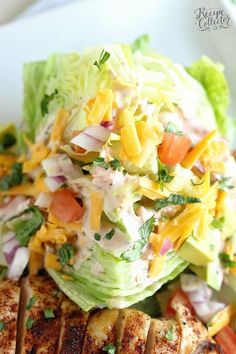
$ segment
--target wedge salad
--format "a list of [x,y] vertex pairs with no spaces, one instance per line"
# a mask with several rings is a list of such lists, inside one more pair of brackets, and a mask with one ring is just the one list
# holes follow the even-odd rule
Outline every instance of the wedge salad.
[[199,287],[205,291],[202,301],[211,307],[210,316],[202,317],[207,321],[228,304],[209,305],[211,291],[221,293],[221,288],[227,286],[232,292],[236,291],[236,163],[230,151],[229,138],[233,128],[232,121],[227,115],[229,92],[222,65],[204,56],[186,68],[155,52],[145,45],[146,35],[131,45],[107,45],[90,48],[81,53],[54,54],[44,61],[24,64],[24,88],[23,123],[19,129],[10,124],[0,127],[0,169],[1,273],[8,278],[17,281],[26,270],[33,276],[44,268],[66,295],[86,311],[95,308],[125,308],[151,296],[165,284],[184,272],[181,278],[182,289],[198,310],[193,293]]

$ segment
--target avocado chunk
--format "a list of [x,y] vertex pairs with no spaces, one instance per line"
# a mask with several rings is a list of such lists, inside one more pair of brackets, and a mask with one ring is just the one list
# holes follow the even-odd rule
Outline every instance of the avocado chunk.
[[192,265],[190,267],[191,270],[202,279],[206,281],[206,282],[209,286],[217,291],[221,289],[223,278],[223,273],[218,260],[214,261],[216,262],[212,262],[208,263],[207,267],[203,267]]
[[219,230],[211,230],[209,227],[209,231],[207,237],[202,240],[197,240],[194,236],[190,236],[184,243],[181,247],[177,252],[179,255],[181,257],[190,263],[199,266],[207,266],[209,262],[213,262],[217,258],[219,250],[220,244],[220,234]]

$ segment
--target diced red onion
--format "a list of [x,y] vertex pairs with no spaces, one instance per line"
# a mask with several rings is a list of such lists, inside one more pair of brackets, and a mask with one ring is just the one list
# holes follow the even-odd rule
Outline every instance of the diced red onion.
[[47,176],[61,179],[64,177],[63,183],[67,178],[75,178],[76,176],[76,170],[71,160],[67,155],[68,154],[58,154],[53,156],[42,161],[42,166],[46,172]]
[[26,247],[19,247],[16,252],[13,260],[8,269],[8,279],[15,280],[15,281],[19,279],[28,263],[29,259],[29,249]]
[[173,244],[168,238],[164,238],[166,239],[164,240],[160,251],[160,256],[162,256],[166,254],[169,250],[173,249]]
[[5,234],[4,235],[2,241],[2,243],[3,245],[7,243],[13,239],[14,237],[15,239],[15,233],[12,231],[10,231]]
[[12,198],[7,199],[7,201],[2,203],[0,206],[0,219],[9,218],[10,218],[18,214],[28,208],[28,201],[25,197],[21,196],[17,196]]
[[45,183],[48,188],[51,192],[54,192],[60,188],[63,184],[64,183],[59,183],[56,181],[51,177],[46,177],[45,179]]
[[71,140],[71,143],[81,147],[87,150],[88,151],[99,151],[107,140],[111,132],[110,130],[100,125],[96,125],[98,126],[91,126],[87,128]]
[[10,232],[7,234],[6,234],[3,240],[4,244],[3,242],[2,250],[5,258],[8,264],[11,264],[16,252],[20,245],[19,246],[19,241],[15,238],[15,234],[13,232],[13,236]]
[[213,315],[224,308],[225,304],[211,299],[212,291],[203,280],[199,279],[197,276],[189,274],[182,274],[180,279],[181,281],[181,286],[182,290],[186,293],[198,317],[205,323],[209,321]]
[[41,192],[35,202],[35,205],[42,208],[49,208],[51,204],[53,198],[51,194],[49,193]]
[[54,176],[56,177],[51,177],[58,183],[65,183],[67,180],[68,179],[64,176]]
[[101,125],[102,126],[105,128],[110,129],[108,130],[112,130],[114,126],[114,121],[104,121],[106,122],[102,122]]

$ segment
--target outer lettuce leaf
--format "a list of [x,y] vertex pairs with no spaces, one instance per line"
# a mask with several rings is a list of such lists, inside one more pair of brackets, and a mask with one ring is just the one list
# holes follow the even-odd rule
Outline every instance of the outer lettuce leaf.
[[150,36],[147,34],[143,34],[143,35],[139,37],[131,44],[131,48],[132,52],[135,52],[139,50],[142,52],[144,52],[148,49],[150,42]]
[[[121,308],[129,306],[144,299],[149,296],[153,295],[164,283],[174,278],[186,268],[188,264],[174,253],[170,253],[167,258],[164,268],[160,275],[155,279],[145,278],[136,283],[132,279],[132,267],[137,265],[122,260],[109,254],[98,247],[90,258],[83,262],[78,270],[69,270],[65,273],[74,278],[73,281],[64,281],[61,275],[63,273],[52,270],[48,270],[49,273],[64,293],[80,306],[83,310],[87,311],[95,307],[114,307]],[[101,263],[104,269],[101,275],[96,275],[91,272],[91,267],[94,263],[94,259]]]
[[206,91],[209,100],[213,108],[215,115],[217,124],[220,131],[224,136],[227,134],[228,128],[228,123],[227,110],[229,103],[229,89],[227,81],[223,72],[224,68],[222,64],[217,63],[213,62],[209,57],[203,56],[202,58],[195,62],[190,66],[186,68],[187,72],[193,77],[200,82]]

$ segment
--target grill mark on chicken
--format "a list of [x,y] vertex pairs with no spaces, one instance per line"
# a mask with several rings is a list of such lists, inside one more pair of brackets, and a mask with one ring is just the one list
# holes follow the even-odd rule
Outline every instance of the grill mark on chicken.
[[85,337],[83,349],[82,354],[94,354],[105,353],[101,350],[108,344],[115,344],[116,338],[116,326],[118,318],[119,310],[110,310],[106,309],[104,310],[100,310],[90,315],[88,322]]
[[18,309],[20,292],[20,288],[10,281],[7,281],[0,283],[0,321],[2,321],[4,327],[0,333],[0,354],[14,354],[15,352],[16,341],[17,329],[17,325]]
[[[178,353],[180,348],[181,334],[181,328],[179,324],[173,319],[157,319],[159,320],[153,319],[151,323],[148,335],[147,344],[145,354],[167,354]],[[170,337],[168,340],[168,332]]]
[[144,354],[145,350],[146,342],[151,319],[148,315],[140,311],[132,309],[125,309],[120,311],[118,325],[117,354]]
[[62,303],[61,326],[61,330],[60,334],[59,345],[57,353],[60,354],[81,354],[83,346],[85,334],[86,326],[89,314],[89,313],[81,310],[76,304],[72,303],[69,299],[65,299]]

